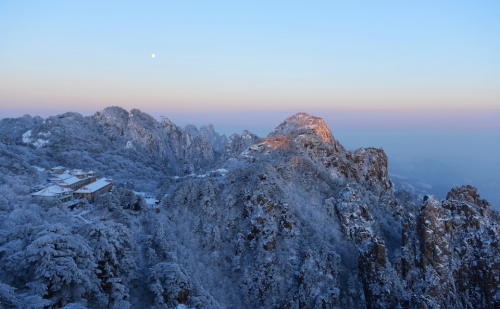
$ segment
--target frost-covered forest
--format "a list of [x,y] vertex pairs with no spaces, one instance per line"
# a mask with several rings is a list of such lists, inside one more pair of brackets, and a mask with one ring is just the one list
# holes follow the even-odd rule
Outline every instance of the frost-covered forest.
[[[451,188],[447,198],[440,201],[431,196],[418,197],[395,186],[388,176],[388,159],[382,149],[369,148],[347,151],[334,137],[322,119],[302,113],[289,117],[265,138],[259,138],[248,131],[228,137],[219,135],[212,126],[179,128],[167,119],[159,122],[138,110],[126,111],[117,107],[110,107],[89,117],[69,113],[44,119],[29,116],[0,120],[0,305],[4,308],[407,308],[498,308],[500,304],[499,216],[471,185]],[[45,183],[48,174],[34,167],[50,168],[58,165],[95,171],[101,176],[114,178],[115,186],[112,192],[100,195],[92,202],[86,201],[72,210],[56,201],[37,201],[30,196],[33,187]],[[161,201],[158,207],[150,207],[136,191],[147,192]]]

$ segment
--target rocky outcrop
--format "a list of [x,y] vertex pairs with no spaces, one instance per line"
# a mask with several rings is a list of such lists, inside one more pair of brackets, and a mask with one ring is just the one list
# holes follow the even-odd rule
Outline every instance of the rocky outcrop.
[[154,118],[136,109],[131,110],[130,113],[125,110],[118,107],[109,107],[100,112],[96,113],[93,117],[97,123],[105,127],[105,133],[112,139],[117,139],[121,140],[124,148],[144,149],[160,160],[172,172],[178,174],[188,174],[211,165],[215,162],[215,155],[210,142],[200,135],[194,137],[189,133],[173,124],[168,118],[164,118],[162,122],[158,123]]
[[477,189],[471,186],[463,186],[452,189],[449,193],[446,200],[439,202],[433,197],[425,196],[424,204],[416,216],[410,215],[403,231],[403,250],[401,274],[411,288],[420,287],[423,296],[418,303],[420,307],[433,308],[438,306],[451,307],[475,307],[494,308],[500,305],[499,279],[500,263],[498,243],[500,227],[497,219],[491,220],[492,212],[488,202],[481,199],[477,193]]
[[393,287],[394,283],[389,279],[390,275],[387,264],[387,250],[384,241],[381,239],[376,237],[366,242],[360,248],[360,254],[358,259],[359,271],[359,276],[363,286],[364,293],[367,308],[382,308],[395,307],[399,304],[396,298],[399,296],[395,292]]
[[358,190],[354,190],[348,187],[347,187],[342,190],[338,199],[335,204],[337,214],[339,218],[342,229],[342,231],[348,239],[353,241],[358,244],[364,243],[364,241],[372,239],[374,236],[373,230],[371,226],[374,220],[373,216],[371,214],[367,205],[362,200],[362,196]]
[[232,134],[229,138],[223,150],[223,158],[226,159],[239,155],[242,152],[246,150],[258,140],[258,136],[246,130],[244,130],[241,135],[236,134]]
[[195,125],[189,124],[185,126],[184,131],[189,133],[195,138],[200,135],[210,142],[214,151],[218,153],[223,153],[224,147],[227,143],[228,139],[225,134],[221,135],[216,132],[212,124],[202,125],[199,130]]
[[345,177],[365,186],[376,190],[380,189],[387,190],[393,187],[388,175],[388,159],[383,149],[369,148],[361,148],[354,151],[348,151],[334,138],[325,122],[320,118],[303,113],[299,113],[288,118],[271,132],[268,137],[258,140],[245,155],[255,157],[279,153],[283,155],[304,156],[323,166],[335,177],[343,178]]
[[269,134],[269,137],[283,136],[287,134],[304,128],[312,130],[326,143],[333,144],[334,140],[330,130],[327,125],[322,118],[316,117],[302,112],[289,117],[277,127]]
[[355,178],[358,183],[362,183],[368,186],[379,186],[386,190],[391,188],[392,184],[388,175],[388,159],[383,149],[371,148],[361,148],[351,152],[347,152],[346,157],[348,161],[348,174],[351,174]]
[[189,124],[184,127],[184,131],[188,132],[187,133],[191,134],[193,138],[196,138],[199,134],[200,136],[200,132],[196,126],[192,124]]
[[210,142],[215,152],[222,153],[223,150],[228,141],[228,139],[225,134],[221,135],[219,133],[215,132],[214,128],[212,124],[207,124],[209,125],[202,125],[199,130],[200,134],[201,135],[207,140]]

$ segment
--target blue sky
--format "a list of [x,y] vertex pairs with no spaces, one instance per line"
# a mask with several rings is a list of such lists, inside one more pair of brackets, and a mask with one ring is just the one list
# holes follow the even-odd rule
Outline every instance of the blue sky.
[[500,1],[418,1],[272,1],[233,2],[229,1],[162,1],[142,3],[133,1],[4,1],[0,6],[0,112],[9,116],[27,110],[74,110],[92,112],[110,105],[118,105],[129,109],[138,107],[150,113],[217,112],[260,110],[384,110],[395,112],[436,109],[500,110]]
[[[457,182],[474,184],[499,207],[500,121],[500,1],[153,1],[4,1],[0,2],[0,118],[21,116],[27,113],[44,117],[74,110],[86,116],[113,104],[129,109],[138,108],[157,117],[166,116],[179,125],[213,123],[216,129],[227,134],[249,129],[262,137],[288,116],[300,110],[325,118],[335,137],[349,149],[364,146],[385,147],[392,171],[405,171],[410,166],[426,168],[423,164],[447,165],[461,177]],[[431,175],[424,178],[439,185],[442,181],[441,175]]]

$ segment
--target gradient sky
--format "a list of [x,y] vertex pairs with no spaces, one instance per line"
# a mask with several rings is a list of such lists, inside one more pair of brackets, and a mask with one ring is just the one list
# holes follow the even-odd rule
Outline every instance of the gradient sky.
[[[214,123],[216,131],[228,134],[247,129],[263,137],[290,114],[304,111],[324,118],[336,138],[348,148],[367,146],[383,147],[388,154],[390,171],[399,171],[416,162],[430,162],[456,172],[456,182],[473,184],[500,209],[500,58],[500,1],[154,1],[18,1],[0,0],[0,118],[21,116],[27,113],[44,117],[70,111],[89,115],[108,106],[117,105],[127,109],[138,108],[156,117],[165,116],[178,125]],[[433,166],[424,181],[439,183],[440,173],[432,174]]]
[[454,115],[472,115],[476,126],[499,127],[500,109],[500,1],[192,1],[157,1],[144,3],[138,1],[0,1],[0,118],[19,116],[26,113],[46,115],[70,110],[91,113],[111,105],[118,105],[128,109],[137,108],[150,113],[173,114],[213,112],[217,113],[257,111],[309,110],[375,113],[382,123],[387,121],[435,111],[445,119],[449,111]]

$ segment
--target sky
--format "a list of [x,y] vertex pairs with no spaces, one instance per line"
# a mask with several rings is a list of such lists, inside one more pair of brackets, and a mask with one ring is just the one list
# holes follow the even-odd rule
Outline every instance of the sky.
[[500,1],[150,1],[20,1],[0,0],[0,118],[17,117],[27,114],[45,117],[69,111],[90,115],[109,106],[120,106],[128,110],[137,108],[156,117],[165,116],[178,125],[213,123],[218,131],[228,134],[248,129],[263,137],[288,116],[301,110],[324,118],[337,138],[348,148],[367,146],[384,147],[389,156],[391,169],[421,182],[421,175],[411,172],[418,168],[435,173],[430,180],[436,185],[444,181],[435,166],[449,165],[448,172],[460,180],[478,183],[484,192],[500,204],[500,169],[500,28]]
[[445,119],[449,110],[452,114],[473,115],[476,127],[498,127],[498,118],[484,122],[483,114],[500,116],[500,1],[181,1],[16,1],[2,0],[0,4],[0,116],[13,117],[32,111],[47,115],[70,110],[90,114],[107,106],[118,105],[127,109],[138,108],[146,112],[163,114],[224,113],[303,111],[374,112],[374,118],[381,117],[380,124],[387,123],[387,115],[397,118],[435,111]]

